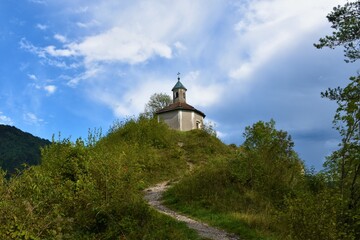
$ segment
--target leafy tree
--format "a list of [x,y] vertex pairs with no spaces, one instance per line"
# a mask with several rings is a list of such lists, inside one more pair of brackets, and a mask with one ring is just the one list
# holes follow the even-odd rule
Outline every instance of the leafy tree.
[[[327,160],[326,165],[339,192],[340,196],[340,209],[338,217],[339,225],[339,237],[346,239],[360,239],[360,130],[360,74],[350,78],[350,83],[344,88],[339,87],[331,89],[331,88],[321,94],[324,97],[337,102],[338,106],[334,119],[334,125],[342,137],[339,150],[335,151]],[[353,2],[348,2],[342,6],[337,6],[333,10],[327,17],[332,26],[335,30],[332,35],[320,39],[318,44],[313,44],[318,48],[328,47],[333,48],[340,46],[345,47],[345,62],[354,62],[360,59],[360,0]]]
[[242,149],[239,160],[234,161],[233,172],[236,177],[243,182],[243,184],[249,188],[259,191],[276,203],[281,203],[284,197],[296,184],[303,170],[303,165],[295,151],[293,150],[294,144],[287,132],[275,129],[275,120],[268,122],[259,121],[251,126],[246,127],[244,135],[245,141],[241,147]]
[[148,117],[153,117],[156,112],[161,109],[171,104],[172,101],[170,96],[164,93],[154,93],[150,98],[150,99],[146,105],[145,104],[145,109],[143,115],[143,116]]

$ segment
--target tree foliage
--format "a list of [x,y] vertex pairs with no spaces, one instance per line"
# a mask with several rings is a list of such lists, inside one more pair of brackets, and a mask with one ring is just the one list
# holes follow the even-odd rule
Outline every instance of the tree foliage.
[[216,127],[215,123],[214,123],[210,121],[206,121],[206,123],[205,121],[201,129],[211,135],[215,137],[217,137],[217,133],[215,129]]
[[294,150],[293,151],[294,144],[287,132],[275,129],[275,120],[269,122],[264,122],[260,121],[250,126],[246,127],[244,135],[245,141],[241,147],[240,158],[234,162],[233,170],[235,175],[241,174],[239,178],[245,186],[256,190],[269,197],[273,203],[281,204],[286,194],[292,191],[300,177],[303,170],[303,164]]
[[334,7],[332,12],[327,15],[328,22],[331,22],[334,32],[330,35],[320,38],[319,43],[315,44],[314,43],[315,47],[320,48],[327,47],[334,48],[338,46],[344,46],[345,50],[345,62],[353,62],[360,58],[360,40],[359,42],[360,34],[360,1],[356,1],[354,2],[348,2],[341,6]]
[[147,117],[153,117],[156,112],[161,109],[171,104],[172,101],[170,96],[164,93],[154,93],[150,98],[148,102],[145,106],[144,115]]
[[[360,75],[350,77],[350,83],[345,87],[330,88],[321,94],[324,97],[336,102],[338,106],[334,118],[334,125],[342,137],[339,149],[329,156],[325,164],[327,171],[334,186],[334,192],[340,196],[336,199],[337,213],[337,237],[344,239],[360,239],[360,129]],[[346,2],[343,6],[335,7],[327,17],[335,30],[332,35],[320,39],[319,43],[314,45],[318,48],[328,47],[333,48],[340,46],[344,46],[345,58],[345,62],[356,62],[360,57],[360,1]]]
[[334,119],[334,125],[341,135],[341,139],[340,148],[332,153],[327,159],[325,165],[332,177],[332,181],[335,183],[340,195],[339,204],[340,209],[338,217],[340,232],[347,236],[354,236],[356,239],[360,238],[360,150],[360,76],[350,78],[351,83],[344,88],[329,89],[321,95],[337,102],[338,106]]

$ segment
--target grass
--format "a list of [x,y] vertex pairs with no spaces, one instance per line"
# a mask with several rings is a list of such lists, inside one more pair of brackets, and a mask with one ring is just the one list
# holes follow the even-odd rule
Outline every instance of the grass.
[[[146,240],[155,239],[153,240],[169,239],[169,236],[171,236],[171,239],[178,240],[188,239],[191,240],[200,240],[204,239],[200,237],[195,230],[188,228],[186,224],[182,222],[177,221],[170,217],[166,215],[159,213],[154,210],[151,210],[154,221],[150,224],[144,229],[142,230],[143,234],[140,238]],[[133,237],[128,235],[126,239],[136,239],[140,236],[135,233]]]
[[194,204],[185,204],[179,203],[171,194],[167,193],[164,196],[164,204],[170,208],[192,217],[195,219],[205,222],[211,225],[225,230],[231,233],[234,233],[239,236],[243,239],[252,240],[273,240],[278,238],[271,236],[271,232],[259,231],[265,226],[269,226],[268,217],[260,214],[256,214],[235,212],[220,212],[209,209],[205,209],[204,207]]

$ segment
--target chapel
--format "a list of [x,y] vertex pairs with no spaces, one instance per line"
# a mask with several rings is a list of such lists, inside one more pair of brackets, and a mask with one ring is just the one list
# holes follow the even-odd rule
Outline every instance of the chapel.
[[186,92],[187,90],[180,80],[179,73],[178,75],[178,81],[172,89],[173,95],[173,103],[161,109],[156,112],[158,121],[163,121],[171,128],[177,130],[183,131],[187,131],[195,129],[201,129],[203,125],[203,120],[206,115],[192,106],[186,103]]

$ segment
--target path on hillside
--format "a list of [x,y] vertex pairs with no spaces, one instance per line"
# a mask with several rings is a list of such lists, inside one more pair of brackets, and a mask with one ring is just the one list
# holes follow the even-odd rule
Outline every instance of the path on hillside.
[[147,202],[158,211],[162,213],[170,216],[178,220],[186,223],[188,227],[193,229],[197,231],[200,236],[208,239],[219,240],[240,240],[237,236],[228,233],[222,230],[217,229],[206,224],[192,219],[169,209],[162,204],[161,200],[163,192],[169,187],[167,182],[162,182],[152,187],[145,189],[145,195],[144,197]]

